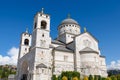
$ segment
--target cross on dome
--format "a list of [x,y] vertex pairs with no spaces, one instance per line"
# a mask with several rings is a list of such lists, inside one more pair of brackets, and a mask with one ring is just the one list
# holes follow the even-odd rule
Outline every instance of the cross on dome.
[[85,26],[84,28],[84,32],[87,32],[87,30]]
[[67,18],[70,18],[72,16],[69,14],[68,13]]

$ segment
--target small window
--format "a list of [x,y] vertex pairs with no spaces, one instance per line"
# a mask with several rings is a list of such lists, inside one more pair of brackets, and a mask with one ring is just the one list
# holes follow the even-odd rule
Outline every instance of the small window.
[[44,34],[42,34],[42,37],[44,37]]
[[44,69],[42,69],[42,73],[44,73]]
[[25,48],[25,51],[27,51],[27,48]]
[[64,56],[64,61],[68,61],[68,56]]
[[46,21],[41,21],[41,29],[46,29],[47,24]]
[[42,16],[42,14],[39,15]]
[[29,40],[27,39],[24,40],[24,45],[29,45]]
[[48,16],[45,17],[48,18]]
[[36,29],[37,25],[37,23],[34,24],[34,29]]

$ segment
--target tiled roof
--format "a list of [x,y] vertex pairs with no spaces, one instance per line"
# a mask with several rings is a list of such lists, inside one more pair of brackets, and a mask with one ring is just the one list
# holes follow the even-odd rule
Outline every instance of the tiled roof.
[[52,40],[52,43],[56,44],[60,44],[63,45],[65,44],[57,40]]
[[59,46],[54,49],[56,50],[65,51],[70,52],[74,52],[72,50],[64,46]]

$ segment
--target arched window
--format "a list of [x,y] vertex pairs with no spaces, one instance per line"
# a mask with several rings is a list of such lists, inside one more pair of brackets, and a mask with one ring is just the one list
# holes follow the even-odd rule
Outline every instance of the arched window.
[[24,40],[24,45],[29,45],[29,40],[27,39]]
[[46,29],[47,24],[46,21],[41,21],[41,29]]

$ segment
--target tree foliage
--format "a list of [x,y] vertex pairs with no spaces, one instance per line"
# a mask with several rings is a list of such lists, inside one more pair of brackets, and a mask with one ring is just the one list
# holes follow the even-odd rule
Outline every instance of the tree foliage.
[[13,69],[8,66],[10,65],[3,65],[5,66],[0,66],[0,79],[7,79],[10,74],[16,74],[16,70],[13,70]]
[[111,80],[117,80],[117,79],[115,75],[113,75],[109,78],[111,78]]
[[111,78],[109,77],[107,77],[106,80],[111,80]]
[[92,75],[89,75],[89,80],[94,80],[94,79]]

